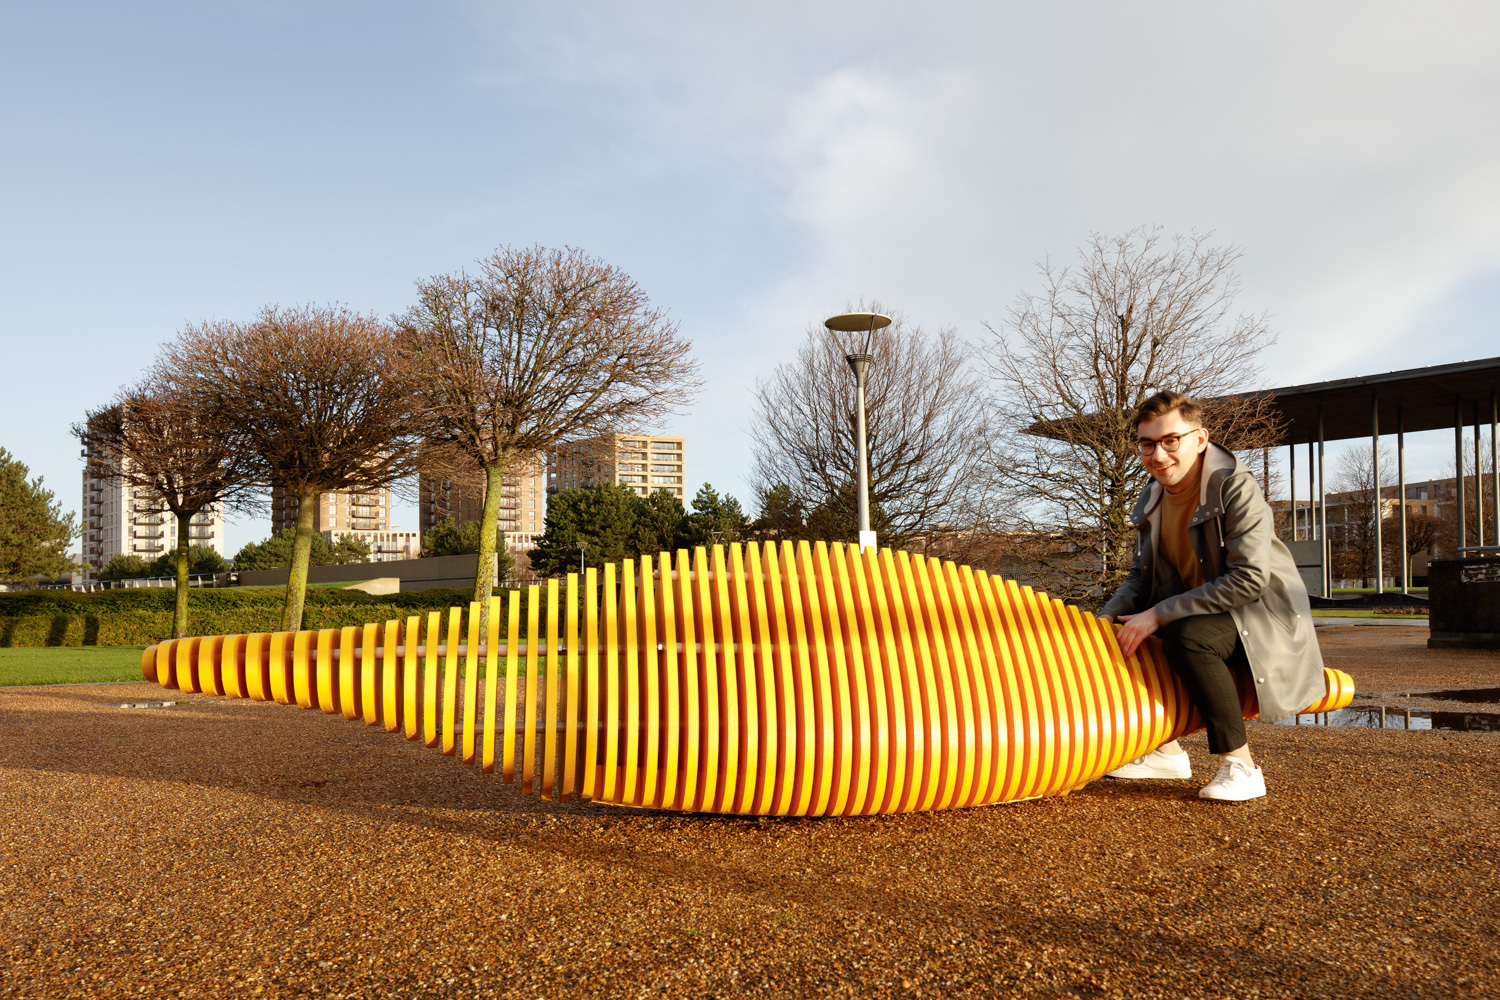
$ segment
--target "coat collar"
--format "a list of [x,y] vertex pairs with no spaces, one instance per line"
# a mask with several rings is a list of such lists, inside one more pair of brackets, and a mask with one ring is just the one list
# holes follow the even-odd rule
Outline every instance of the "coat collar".
[[[1248,472],[1248,468],[1231,452],[1210,440],[1204,455],[1204,465],[1200,481],[1200,503],[1189,524],[1196,525],[1221,514],[1223,510],[1222,493],[1223,483],[1233,474],[1242,470]],[[1138,527],[1153,515],[1164,492],[1160,484],[1153,479],[1142,493],[1131,515],[1131,522]]]

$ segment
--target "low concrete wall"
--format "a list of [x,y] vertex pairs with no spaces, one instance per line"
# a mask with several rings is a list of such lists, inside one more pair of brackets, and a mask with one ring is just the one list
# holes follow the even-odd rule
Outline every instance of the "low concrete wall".
[[[472,589],[477,562],[477,554],[459,555],[373,563],[355,563],[309,567],[309,583],[354,582],[393,577],[400,579],[400,592],[413,592],[445,587]],[[289,573],[288,569],[238,572],[236,584],[242,586],[285,586]]]
[[1460,559],[1434,560],[1429,567],[1430,635],[1428,647],[1447,648],[1500,648],[1500,558],[1466,558]]

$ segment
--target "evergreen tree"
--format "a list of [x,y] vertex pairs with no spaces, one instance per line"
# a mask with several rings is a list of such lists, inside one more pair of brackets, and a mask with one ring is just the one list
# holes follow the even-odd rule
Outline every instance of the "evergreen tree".
[[[448,517],[436,523],[422,535],[423,556],[438,557],[481,552],[480,536],[481,522],[476,520],[459,524]],[[496,557],[500,582],[507,580],[514,572],[514,560],[506,546],[497,539]]]
[[743,540],[747,535],[747,519],[738,500],[729,494],[720,495],[710,484],[705,483],[699,490],[692,501],[692,514],[688,515],[677,543],[677,547],[691,548],[698,545],[727,544]]
[[771,486],[763,492],[760,503],[760,515],[754,523],[753,530],[757,539],[777,541],[785,540],[796,541],[806,536],[806,506],[793,492],[787,484],[779,483]]
[[[234,556],[234,570],[243,571],[288,568],[291,564],[297,530],[289,528],[258,543],[248,543]],[[368,544],[354,536],[344,535],[335,543],[330,543],[320,534],[313,534],[308,565],[328,565],[367,562],[370,552]]]
[[[681,505],[673,497],[670,504],[641,497],[628,487],[611,482],[592,487],[562,491],[549,500],[544,531],[529,554],[532,567],[544,575],[558,575],[578,568],[582,543],[584,564],[596,567],[626,558],[637,558],[641,552],[659,549],[663,531],[670,529],[674,538],[682,515]],[[673,505],[678,521],[672,522]]]
[[0,447],[0,581],[15,583],[56,576],[73,570],[75,566],[66,551],[79,532],[73,512],[64,515],[51,490],[44,489],[41,476],[28,480],[29,468]]
[[98,579],[105,581],[142,578],[150,575],[147,562],[136,553],[116,553],[98,574]]
[[[227,571],[230,565],[219,553],[208,547],[193,545],[188,548],[188,571],[190,575],[210,574]],[[164,577],[176,575],[176,554],[175,550],[158,557],[145,567],[145,571],[139,575],[149,577]]]

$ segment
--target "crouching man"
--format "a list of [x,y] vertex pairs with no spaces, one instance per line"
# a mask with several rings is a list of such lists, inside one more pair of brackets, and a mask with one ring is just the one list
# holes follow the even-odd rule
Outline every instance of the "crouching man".
[[[1135,416],[1140,459],[1155,480],[1142,494],[1131,515],[1138,532],[1134,564],[1124,582],[1099,613],[1102,618],[1123,623],[1117,639],[1128,657],[1149,634],[1160,633],[1167,660],[1205,721],[1210,749],[1223,761],[1216,776],[1198,792],[1202,798],[1233,802],[1265,796],[1264,777],[1250,754],[1234,673],[1241,670],[1253,681],[1262,720],[1275,722],[1317,701],[1325,692],[1321,657],[1310,616],[1308,596],[1289,551],[1274,533],[1274,517],[1251,472],[1230,451],[1210,442],[1199,405],[1180,393],[1165,391],[1145,400]],[[1117,778],[1189,778],[1189,759],[1176,740],[1110,773]]]

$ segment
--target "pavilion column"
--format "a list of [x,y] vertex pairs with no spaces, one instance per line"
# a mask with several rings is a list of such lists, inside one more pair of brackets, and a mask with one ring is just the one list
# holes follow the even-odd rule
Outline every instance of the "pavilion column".
[[1399,537],[1400,551],[1399,562],[1401,577],[1401,592],[1404,596],[1409,593],[1410,576],[1407,537],[1407,496],[1404,460],[1404,418],[1402,405],[1398,404],[1396,413],[1397,429],[1398,493],[1398,514],[1400,521]]
[[1323,597],[1332,598],[1330,548],[1327,536],[1326,481],[1325,446],[1323,412],[1319,405],[1318,414],[1318,456],[1317,460],[1318,498],[1318,532],[1321,543],[1320,553],[1323,566]]
[[1291,526],[1291,539],[1294,543],[1299,540],[1298,533],[1295,461],[1296,445],[1290,440],[1288,444],[1289,468],[1289,487]]
[[1306,534],[1306,538],[1310,541],[1320,537],[1316,531],[1314,518],[1316,510],[1316,477],[1315,442],[1310,434],[1308,443],[1309,495],[1308,512]]
[[1476,546],[1483,548],[1485,544],[1485,526],[1482,463],[1482,434],[1479,404],[1476,402],[1474,409],[1474,441],[1476,492],[1475,504],[1476,510]]
[[1374,544],[1374,583],[1373,592],[1377,595],[1383,593],[1382,492],[1380,460],[1379,402],[1376,396],[1372,401],[1372,466],[1373,482]]
[[1492,483],[1493,519],[1498,544],[1500,542],[1500,440],[1497,440],[1497,427],[1500,427],[1500,390],[1492,389],[1491,398],[1491,441]]
[[1456,397],[1454,409],[1455,421],[1455,474],[1456,496],[1456,545],[1455,558],[1463,558],[1463,550],[1466,546],[1466,516],[1463,441],[1463,418],[1461,397]]

